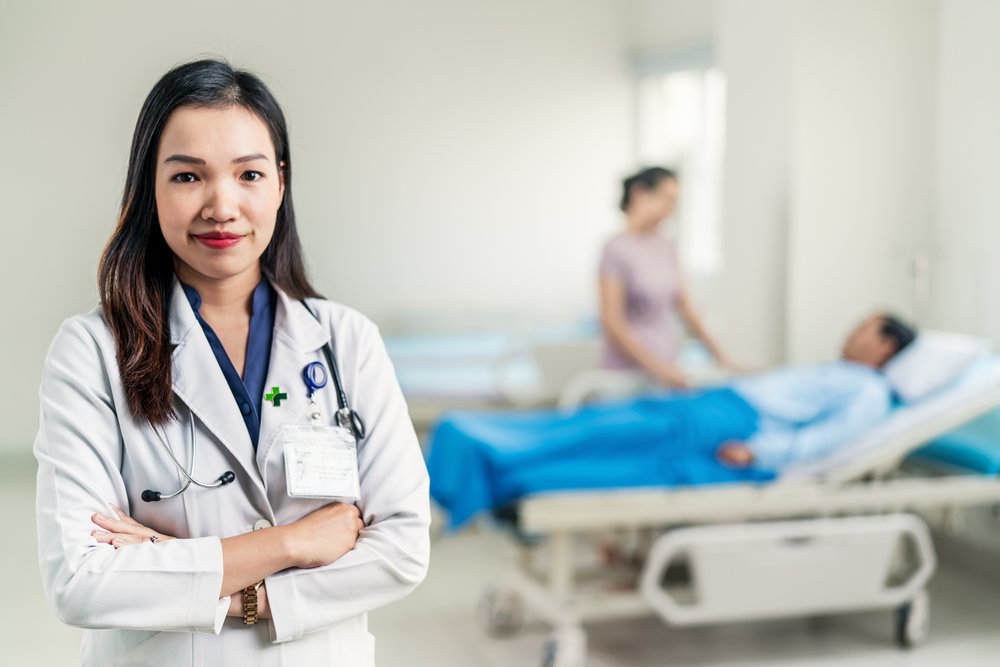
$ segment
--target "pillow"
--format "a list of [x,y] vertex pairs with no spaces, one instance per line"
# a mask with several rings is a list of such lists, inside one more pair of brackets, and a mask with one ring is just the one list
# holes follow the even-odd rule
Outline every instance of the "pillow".
[[920,332],[912,343],[892,358],[885,366],[884,373],[896,394],[906,402],[917,401],[952,382],[977,360],[990,352],[993,344],[989,340],[968,335],[940,331],[926,330]]

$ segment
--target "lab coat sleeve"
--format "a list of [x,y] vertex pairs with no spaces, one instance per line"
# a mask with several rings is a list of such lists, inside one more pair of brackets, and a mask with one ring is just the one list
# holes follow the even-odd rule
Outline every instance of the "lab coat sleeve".
[[40,392],[40,426],[33,449],[38,462],[37,483],[37,522],[39,562],[47,600],[62,622],[79,627],[182,631],[219,633],[228,607],[228,598],[219,599],[222,577],[222,553],[219,538],[180,539],[119,548],[97,542],[90,534],[96,527],[91,521],[92,513],[110,514],[109,502],[128,509],[124,480],[120,474],[123,443],[111,387],[117,368],[105,364],[95,337],[80,320],[68,320],[56,336],[45,362]]
[[372,324],[368,323],[360,368],[352,400],[358,413],[365,419],[368,432],[359,449],[361,499],[358,503],[365,525],[353,549],[331,564],[320,568],[287,570],[267,578],[266,586],[271,615],[271,639],[276,642],[288,641],[325,628],[403,597],[423,581],[429,562],[429,484],[426,468],[395,373],[378,332]]
[[834,447],[861,433],[887,414],[890,408],[890,400],[887,390],[879,384],[864,385],[840,403],[823,411],[823,415],[805,426],[797,428],[779,428],[762,430],[747,443],[754,456],[754,467],[775,471],[794,462],[816,459],[826,454]]

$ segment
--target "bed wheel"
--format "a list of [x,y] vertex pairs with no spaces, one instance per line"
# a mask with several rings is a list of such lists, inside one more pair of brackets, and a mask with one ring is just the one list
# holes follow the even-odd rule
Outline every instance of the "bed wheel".
[[547,642],[543,650],[542,667],[585,667],[586,659],[586,637],[581,627],[566,627],[556,631]]
[[912,601],[897,609],[896,614],[896,642],[902,648],[911,648],[922,644],[929,637],[930,623],[930,603],[929,596],[926,591],[921,590]]
[[508,637],[518,633],[523,627],[525,623],[525,610],[523,602],[516,594],[491,588],[485,591],[478,602],[475,615],[480,626],[489,636],[497,638]]

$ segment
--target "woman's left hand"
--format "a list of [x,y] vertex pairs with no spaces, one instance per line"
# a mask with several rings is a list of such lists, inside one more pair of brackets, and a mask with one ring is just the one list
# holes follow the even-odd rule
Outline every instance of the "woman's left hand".
[[118,515],[117,519],[95,513],[92,517],[92,522],[101,528],[90,533],[100,543],[110,544],[116,548],[146,542],[151,542],[155,543],[175,539],[174,537],[159,533],[137,522],[116,506],[110,505]]
[[740,375],[749,372],[747,368],[739,364],[735,363],[729,358],[723,355],[716,355],[716,361],[720,367],[729,374],[734,375]]

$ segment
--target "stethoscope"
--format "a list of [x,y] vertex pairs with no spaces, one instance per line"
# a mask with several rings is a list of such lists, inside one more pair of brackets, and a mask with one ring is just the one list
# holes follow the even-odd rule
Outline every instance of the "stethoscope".
[[[146,502],[153,502],[176,497],[184,493],[192,484],[205,489],[219,488],[235,481],[236,475],[229,469],[211,483],[201,482],[192,476],[196,452],[196,439],[195,416],[191,411],[190,419],[191,455],[189,465],[186,469],[178,460],[158,429],[153,428],[159,444],[177,470],[185,477],[185,481],[177,491],[168,494],[148,489],[142,492],[141,499]],[[323,351],[333,379],[338,405],[335,420],[337,426],[351,431],[357,443],[363,440],[366,434],[366,428],[364,422],[358,413],[350,407],[347,398],[329,340],[323,346]],[[304,366],[302,373],[312,411],[311,416],[314,423],[320,419],[320,414],[313,398],[316,391],[325,387],[328,382],[327,371],[321,362],[315,361]],[[318,316],[303,299],[301,303],[316,320],[320,321]]]

